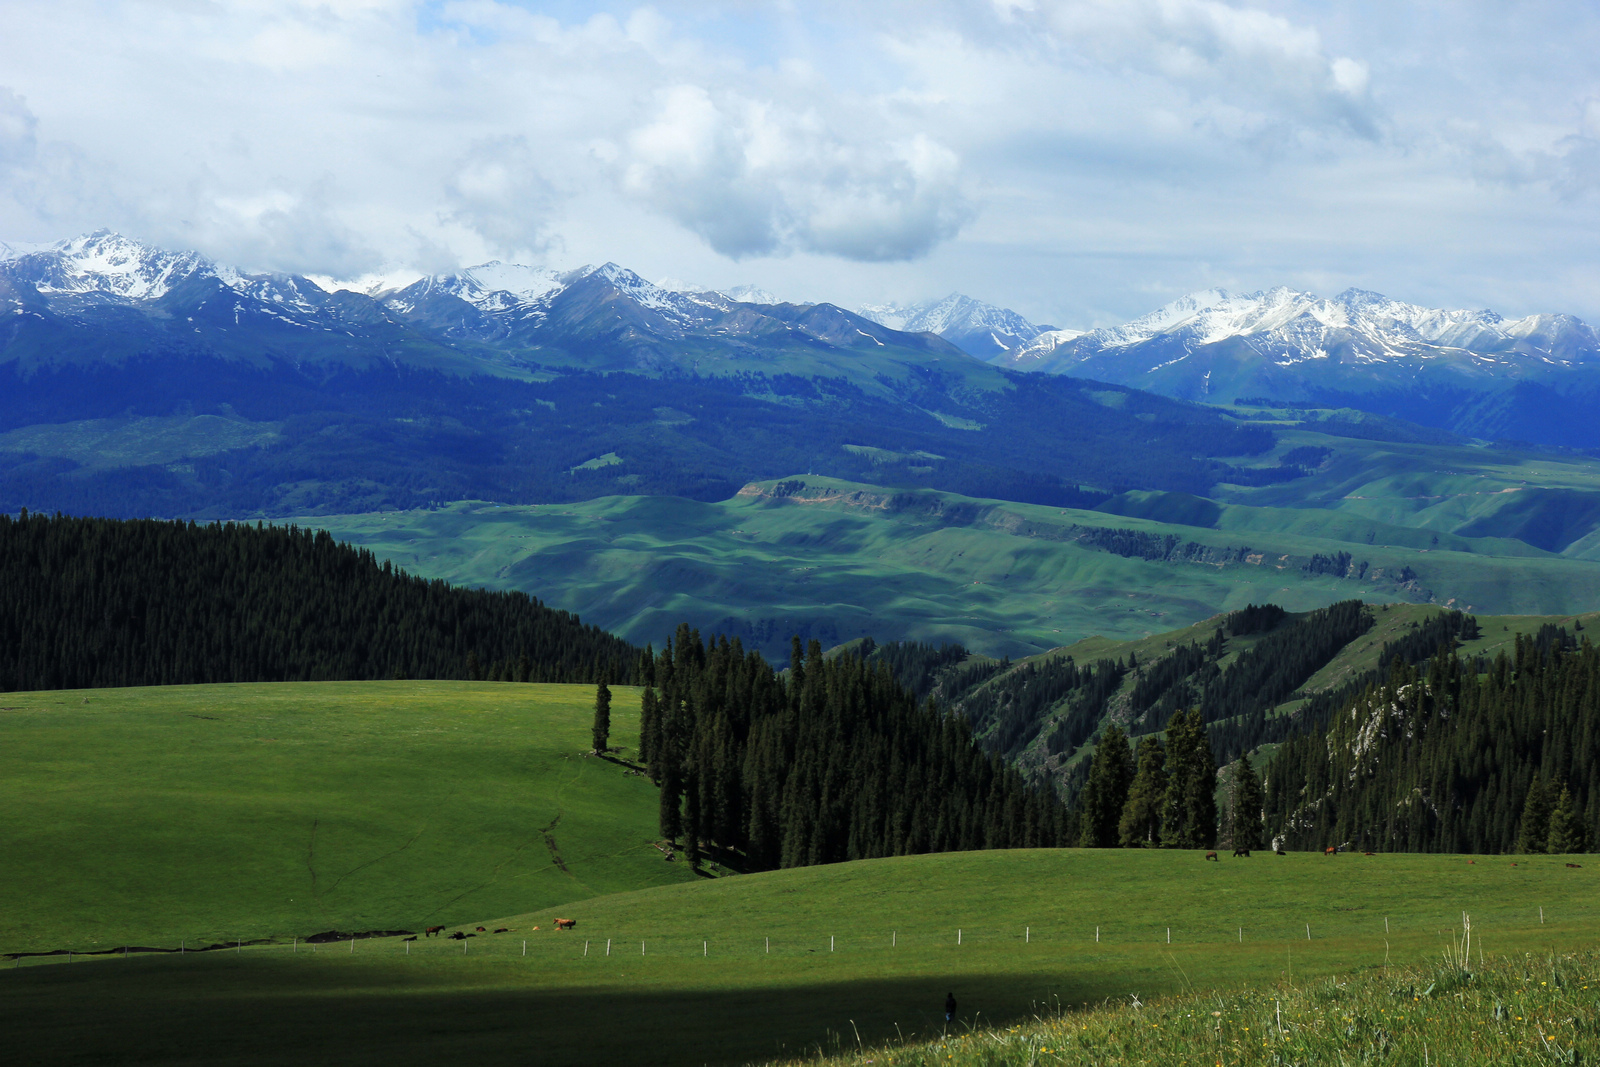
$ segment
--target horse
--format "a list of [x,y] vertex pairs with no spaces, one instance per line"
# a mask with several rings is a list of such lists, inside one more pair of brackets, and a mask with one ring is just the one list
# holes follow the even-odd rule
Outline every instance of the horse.
[[435,926],[429,926],[425,928],[425,936],[430,937],[437,933],[438,934],[442,935],[446,927],[443,925],[439,925]]
[[1250,849],[1239,849],[1237,848],[1233,850],[1233,856],[1236,858],[1240,857],[1249,858],[1250,854]]
[[1204,856],[1204,860],[1213,861],[1219,861],[1218,853],[1214,851],[1207,851]]

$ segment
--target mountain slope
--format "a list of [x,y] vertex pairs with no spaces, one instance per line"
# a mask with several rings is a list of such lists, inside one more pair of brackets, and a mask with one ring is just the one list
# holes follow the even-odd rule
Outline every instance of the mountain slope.
[[1352,288],[1330,300],[1284,288],[1238,296],[1216,289],[1188,296],[1124,326],[1081,333],[1050,331],[1019,349],[994,358],[995,363],[1019,369],[1072,374],[1131,385],[1176,397],[1219,403],[1251,398],[1353,407],[1471,436],[1580,447],[1600,447],[1600,424],[1592,418],[1600,397],[1600,337],[1590,325],[1567,315],[1536,315],[1509,321],[1489,311],[1432,310]]
[[941,300],[906,306],[889,304],[859,308],[861,314],[895,330],[936,334],[975,357],[989,359],[1005,356],[1033,341],[1052,327],[1035,325],[1014,311],[978,301],[956,292]]

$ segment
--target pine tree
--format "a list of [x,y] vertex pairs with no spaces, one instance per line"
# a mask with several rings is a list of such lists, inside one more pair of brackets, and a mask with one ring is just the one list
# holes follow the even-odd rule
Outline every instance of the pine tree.
[[1137,770],[1118,823],[1118,840],[1123,847],[1155,847],[1160,844],[1161,816],[1167,783],[1165,748],[1157,737],[1151,735],[1142,739],[1139,744]]
[[592,731],[593,750],[597,754],[604,754],[608,749],[611,696],[610,691],[603,677],[597,684]]
[[1120,727],[1112,725],[1107,727],[1097,748],[1081,801],[1080,846],[1091,848],[1118,847],[1118,833],[1118,821],[1126,802],[1134,770],[1126,735]]
[[1546,852],[1553,855],[1577,854],[1585,851],[1587,834],[1582,815],[1575,802],[1568,787],[1564,785],[1550,816]]
[[[1537,772],[1532,781],[1524,803],[1517,844],[1517,851],[1523,853],[1544,853],[1550,834],[1551,814],[1551,804],[1548,790]],[[1518,657],[1524,655],[1520,633],[1518,637]]]
[[1167,761],[1169,778],[1163,806],[1161,839],[1164,847],[1191,848],[1211,848],[1215,846],[1217,832],[1215,798],[1216,775],[1215,764],[1200,711],[1175,714],[1167,728]]
[[1263,844],[1263,825],[1262,821],[1263,799],[1261,782],[1252,765],[1248,753],[1243,753],[1235,767],[1230,796],[1230,810],[1232,847],[1237,850],[1259,850]]

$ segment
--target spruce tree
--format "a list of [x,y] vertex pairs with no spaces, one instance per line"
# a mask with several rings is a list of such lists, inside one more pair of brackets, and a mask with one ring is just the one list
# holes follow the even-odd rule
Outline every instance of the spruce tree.
[[1126,803],[1133,772],[1133,763],[1126,736],[1120,727],[1113,725],[1107,727],[1096,750],[1081,802],[1080,847],[1101,848],[1118,847],[1118,821]]
[[1175,714],[1167,728],[1168,780],[1162,815],[1162,843],[1164,847],[1191,848],[1211,848],[1215,846],[1217,829],[1215,798],[1216,776],[1215,763],[1200,711]]
[[592,731],[593,750],[597,754],[603,754],[608,750],[611,693],[603,677],[597,684]]
[[1258,850],[1263,847],[1263,825],[1262,821],[1263,799],[1261,783],[1251,763],[1248,753],[1243,753],[1235,767],[1230,798],[1230,804],[1232,847],[1237,850]]
[[1161,816],[1167,782],[1165,749],[1159,738],[1152,735],[1142,739],[1138,747],[1138,761],[1136,773],[1118,823],[1118,843],[1124,847],[1156,847],[1160,844]]
[[[1551,803],[1548,791],[1540,775],[1536,773],[1525,798],[1516,849],[1521,853],[1544,853],[1550,835],[1551,815]],[[1518,654],[1523,655],[1519,636]]]
[[1587,836],[1582,814],[1572,796],[1569,788],[1564,785],[1550,815],[1546,852],[1553,855],[1577,854],[1585,851]]

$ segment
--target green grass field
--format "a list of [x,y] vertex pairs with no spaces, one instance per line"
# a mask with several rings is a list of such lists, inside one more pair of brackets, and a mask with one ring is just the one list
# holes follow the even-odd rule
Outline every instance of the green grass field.
[[[935,1033],[945,992],[956,991],[965,1021],[1003,1024],[1052,1006],[1361,971],[1434,959],[1468,910],[1479,945],[1491,955],[1594,944],[1600,932],[1600,863],[1554,858],[1288,855],[1205,862],[1194,852],[1043,850],[915,857],[700,880],[653,849],[654,789],[616,764],[583,758],[591,697],[588,687],[396,682],[207,687],[8,695],[0,720],[4,952],[264,938],[268,943],[200,953],[22,957],[0,966],[0,1019],[9,1049],[27,1063],[392,1063],[697,1064],[794,1056],[858,1031],[867,1043]],[[508,927],[465,940],[377,938],[311,946],[290,940],[320,930],[411,929],[443,921],[458,929]],[[631,693],[619,690],[614,721],[623,745],[636,727]],[[541,831],[557,814],[561,871]],[[556,915],[579,920],[573,931],[551,930]]]
[[[1571,614],[1600,605],[1600,563],[1538,550],[1512,538],[1467,536],[1389,523],[1330,507],[1215,505],[1189,497],[1121,499],[1122,514],[973,500],[948,494],[926,494],[954,509],[989,509],[975,522],[950,522],[924,509],[890,510],[884,489],[807,476],[806,483],[826,496],[799,501],[747,493],[716,504],[664,497],[612,497],[575,504],[516,507],[459,503],[428,511],[305,519],[417,574],[483,587],[523,589],[638,643],[659,642],[685,619],[707,631],[734,633],[781,658],[794,631],[820,638],[826,646],[860,638],[959,641],[974,651],[1020,658],[1096,635],[1127,641],[1160,634],[1254,602],[1305,610],[1352,597],[1375,602],[1422,599],[1483,614]],[[1080,544],[1035,535],[1036,528],[1074,525],[1133,529],[1226,550],[1250,549],[1249,561],[1222,565],[1127,558]],[[1360,580],[1305,572],[1305,560],[1342,552],[1370,565]],[[1415,485],[1335,485],[1403,496]],[[1420,577],[1410,586],[1392,580],[1408,566]],[[1153,518],[1176,510],[1190,525]]]
[[[0,871],[0,952],[101,949],[129,943],[156,947],[343,931],[394,930],[521,910],[694,877],[655,850],[657,800],[653,786],[615,762],[586,757],[594,691],[588,687],[448,682],[380,682],[202,686],[0,694]],[[619,714],[612,742],[630,748],[636,744],[637,714]],[[637,691],[617,688],[613,698],[622,711],[637,708]]]

